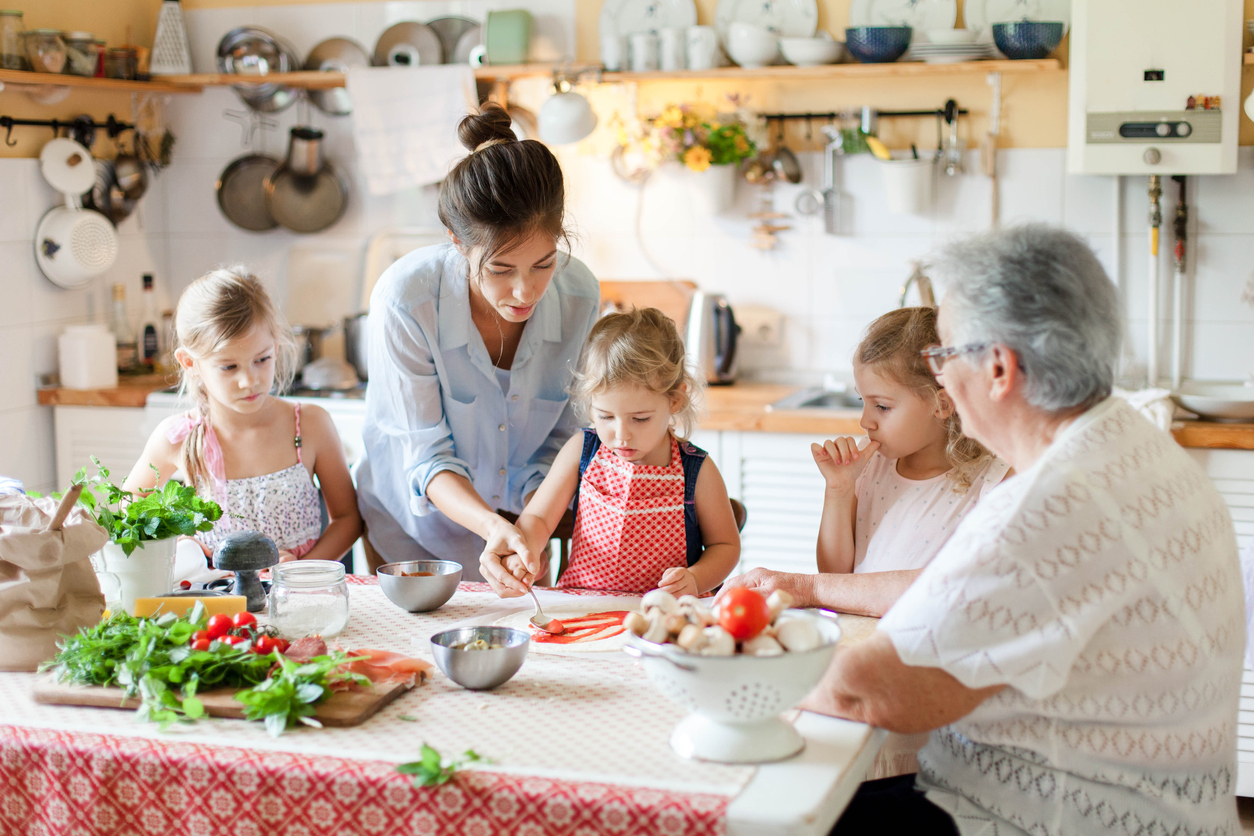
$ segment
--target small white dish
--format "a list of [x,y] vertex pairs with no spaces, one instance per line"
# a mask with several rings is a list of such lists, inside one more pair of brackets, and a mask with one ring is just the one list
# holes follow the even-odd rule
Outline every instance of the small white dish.
[[935,44],[955,45],[962,44],[974,44],[978,33],[972,30],[964,29],[940,29],[938,30],[929,30],[925,33],[928,43]]
[[762,27],[740,22],[732,22],[728,29],[728,52],[733,61],[745,68],[758,68],[771,64],[776,58],[779,52],[779,38],[771,31]]
[[779,38],[779,47],[785,59],[791,64],[805,67],[831,64],[839,61],[843,52],[843,45],[833,40],[829,37],[799,38]]

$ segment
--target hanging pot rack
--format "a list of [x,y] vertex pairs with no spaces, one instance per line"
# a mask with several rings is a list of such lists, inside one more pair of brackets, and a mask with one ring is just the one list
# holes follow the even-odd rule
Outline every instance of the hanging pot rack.
[[13,127],[41,127],[50,128],[57,137],[61,130],[96,130],[103,129],[112,140],[123,132],[134,129],[134,124],[118,120],[114,115],[110,114],[105,121],[100,122],[90,117],[79,116],[69,120],[48,119],[42,120],[17,118],[5,115],[0,117],[0,128],[5,130],[5,144],[10,147],[15,146],[18,142],[12,138]]
[[968,110],[959,108],[954,99],[948,99],[941,108],[929,110],[878,110],[866,107],[841,111],[782,113],[764,113],[759,115],[769,124],[773,122],[806,121],[833,122],[837,120],[863,120],[869,112],[880,118],[942,118],[947,123],[951,123],[956,117],[968,115]]

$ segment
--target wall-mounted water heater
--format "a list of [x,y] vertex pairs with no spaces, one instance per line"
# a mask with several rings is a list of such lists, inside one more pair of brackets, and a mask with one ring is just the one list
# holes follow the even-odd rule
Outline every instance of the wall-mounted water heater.
[[1073,0],[1070,45],[1068,171],[1075,174],[1152,174],[1173,175],[1234,173],[1237,165],[1243,0]]

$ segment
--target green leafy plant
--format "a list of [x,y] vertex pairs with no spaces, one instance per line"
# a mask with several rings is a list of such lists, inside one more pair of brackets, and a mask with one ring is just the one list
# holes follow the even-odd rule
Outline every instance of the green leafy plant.
[[246,706],[245,718],[262,721],[274,737],[296,724],[319,725],[313,718],[317,705],[330,696],[332,684],[341,681],[369,686],[369,680],[343,668],[357,658],[338,652],[299,663],[275,653],[254,653],[251,642],[212,641],[207,650],[192,650],[191,641],[207,624],[203,607],[198,601],[184,618],[169,613],[158,618],[136,618],[121,611],[71,637],[66,637],[57,656],[40,668],[51,671],[58,681],[76,684],[123,688],[126,697],[140,697],[141,703],[137,712],[139,719],[159,723],[163,729],[175,722],[191,722],[204,715],[204,705],[196,695],[214,688],[227,687],[240,689],[234,697]]
[[424,742],[420,751],[420,760],[398,765],[395,769],[400,773],[413,776],[413,786],[418,787],[431,787],[445,784],[453,778],[456,771],[470,764],[491,762],[470,749],[466,750],[460,758],[444,759],[437,750]]
[[110,538],[128,557],[142,542],[161,540],[181,535],[191,536],[211,529],[223,513],[217,503],[200,497],[194,488],[171,480],[161,486],[159,472],[153,468],[158,475],[157,487],[141,496],[112,484],[109,470],[94,456],[90,459],[97,469],[97,475],[88,480],[82,468],[75,474],[74,483],[85,485],[79,503],[89,509],[98,523],[108,531]]

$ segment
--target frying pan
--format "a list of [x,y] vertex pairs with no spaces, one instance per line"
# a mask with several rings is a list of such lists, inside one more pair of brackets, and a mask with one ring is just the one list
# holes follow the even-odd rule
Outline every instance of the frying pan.
[[231,223],[246,230],[260,232],[275,229],[279,225],[266,206],[265,181],[280,165],[279,160],[260,154],[251,154],[233,160],[219,177],[216,187],[217,201],[222,212]]

